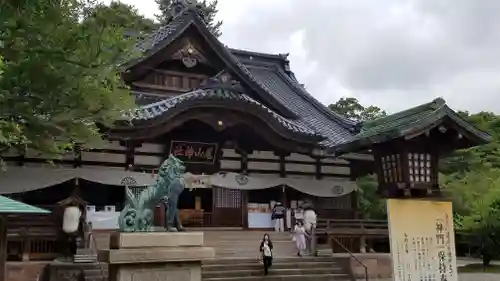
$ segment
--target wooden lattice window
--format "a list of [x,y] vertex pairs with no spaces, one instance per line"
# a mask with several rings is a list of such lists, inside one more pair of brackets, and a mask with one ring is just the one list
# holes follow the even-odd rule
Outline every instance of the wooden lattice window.
[[387,183],[394,183],[401,182],[403,181],[401,159],[400,154],[394,154],[392,155],[382,156],[381,159],[382,168],[384,180]]
[[242,205],[241,192],[240,190],[223,188],[214,188],[215,203],[215,207],[222,208],[240,208]]
[[409,182],[422,182],[427,183],[431,182],[431,154],[425,153],[408,153],[409,175]]

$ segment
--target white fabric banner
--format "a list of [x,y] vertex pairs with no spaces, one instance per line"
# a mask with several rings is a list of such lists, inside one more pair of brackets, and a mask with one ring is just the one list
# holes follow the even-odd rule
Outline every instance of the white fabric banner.
[[120,213],[121,212],[100,212],[88,211],[87,214],[87,220],[88,222],[92,222],[92,229],[118,229],[118,220]]
[[[20,167],[14,166],[8,166],[5,171],[0,172],[0,194],[7,194],[31,191],[44,188],[65,182],[73,179],[78,178],[107,185],[124,186],[147,186],[153,184],[156,179],[156,175],[146,173],[132,172],[117,168],[99,167],[79,168],[44,166],[24,166]],[[356,189],[356,182],[343,179],[325,179],[321,180],[313,179],[281,178],[277,176],[271,177],[248,176],[236,173],[219,173],[212,175],[195,175],[189,174],[185,177],[192,179],[186,182],[192,182],[191,188],[206,188],[212,186],[216,186],[226,188],[244,190],[254,190],[270,188],[283,185],[293,188],[303,193],[319,197],[338,197],[350,193]],[[124,179],[128,179],[126,185]]]
[[126,171],[122,169],[118,169],[103,167],[80,168],[64,167],[56,167],[48,165],[44,167],[30,166],[23,166],[19,167],[13,166],[7,166],[5,170],[0,172],[0,194],[6,194],[24,192],[45,188],[65,182],[76,178],[80,178],[89,181],[109,185],[124,186],[122,182],[125,178],[134,179],[127,181],[129,186],[147,186],[155,182],[155,176],[151,174]]
[[283,185],[293,188],[303,193],[319,197],[338,197],[350,193],[356,189],[356,182],[343,179],[327,179],[323,180],[309,179],[283,178],[278,177],[270,178],[248,176],[236,173],[219,173],[211,176],[210,177],[208,182],[210,185],[227,188],[245,190],[254,190],[270,188]]

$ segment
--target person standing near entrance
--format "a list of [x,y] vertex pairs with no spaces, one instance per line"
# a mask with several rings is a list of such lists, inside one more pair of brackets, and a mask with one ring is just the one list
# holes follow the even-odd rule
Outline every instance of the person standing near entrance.
[[268,276],[268,271],[269,269],[272,265],[272,255],[273,245],[270,238],[268,234],[264,234],[264,235],[260,245],[260,251],[262,255],[262,260],[264,267],[264,274]]
[[285,207],[279,202],[278,201],[274,207],[273,206],[271,217],[275,222],[275,231],[278,232],[284,232],[284,218],[286,211]]

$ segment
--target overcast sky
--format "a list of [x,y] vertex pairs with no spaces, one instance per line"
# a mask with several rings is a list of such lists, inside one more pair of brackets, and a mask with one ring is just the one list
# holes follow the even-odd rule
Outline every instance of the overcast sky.
[[[376,105],[392,113],[442,96],[454,108],[474,112],[484,110],[500,112],[500,0],[249,0],[219,0],[219,19],[223,20],[221,41],[231,47],[271,53],[290,53],[291,67],[300,80],[315,97],[325,104],[330,104],[344,96],[357,97],[364,105]],[[158,10],[154,0],[121,0],[126,3],[134,5],[145,15],[152,18]]]

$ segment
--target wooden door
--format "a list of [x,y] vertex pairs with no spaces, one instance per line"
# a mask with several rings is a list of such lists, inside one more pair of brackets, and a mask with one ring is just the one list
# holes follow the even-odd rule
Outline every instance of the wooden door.
[[213,205],[212,222],[213,226],[236,227],[243,227],[242,193],[240,190],[223,188],[213,187]]

